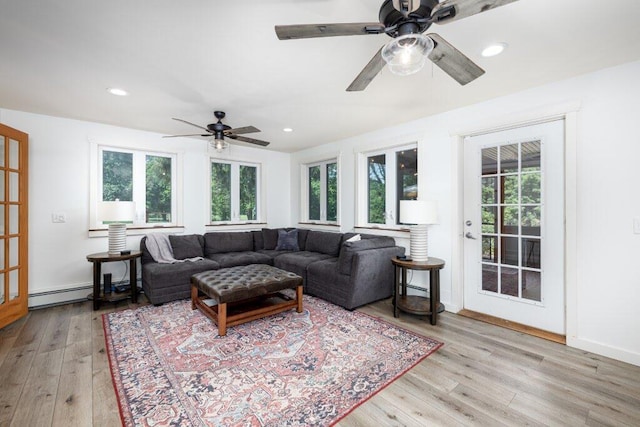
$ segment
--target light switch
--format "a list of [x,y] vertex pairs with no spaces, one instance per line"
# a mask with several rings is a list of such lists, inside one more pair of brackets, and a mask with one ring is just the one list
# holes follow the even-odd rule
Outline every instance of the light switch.
[[640,234],[640,217],[634,217],[633,220],[633,228],[634,234]]
[[62,212],[56,212],[52,213],[52,222],[55,223],[65,223],[66,221],[66,213]]

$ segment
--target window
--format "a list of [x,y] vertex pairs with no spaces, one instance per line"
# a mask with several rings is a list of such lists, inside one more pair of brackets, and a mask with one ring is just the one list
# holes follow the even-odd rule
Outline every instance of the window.
[[302,221],[337,223],[338,219],[338,164],[336,159],[326,161],[303,165],[303,178],[302,193],[303,206],[301,218]]
[[399,208],[400,200],[406,200],[417,199],[418,195],[417,184],[418,173],[417,158],[417,148],[416,143],[408,146],[360,154],[359,173],[359,182],[360,194],[358,210],[359,214],[358,224],[362,226],[390,226],[395,227],[399,224]]
[[[136,201],[136,212],[137,220],[133,223],[138,226],[177,225],[176,174],[177,155],[173,153],[161,153],[101,146],[98,148],[99,170],[98,174],[99,200],[106,201]],[[91,228],[100,228],[101,224],[96,223],[97,227]]]
[[231,161],[211,160],[211,168],[210,219],[211,223],[219,223],[260,221],[259,174],[260,165]]

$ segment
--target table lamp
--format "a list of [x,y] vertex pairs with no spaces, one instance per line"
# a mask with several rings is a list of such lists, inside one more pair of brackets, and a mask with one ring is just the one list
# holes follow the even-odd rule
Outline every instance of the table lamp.
[[126,223],[133,223],[135,216],[135,202],[131,201],[102,201],[99,206],[98,213],[99,220],[108,225],[108,255],[120,255],[122,251],[126,249]]
[[411,225],[410,232],[410,256],[413,261],[423,262],[428,260],[427,246],[428,234],[428,225],[437,223],[437,205],[435,201],[417,200],[400,200],[400,222],[404,224]]

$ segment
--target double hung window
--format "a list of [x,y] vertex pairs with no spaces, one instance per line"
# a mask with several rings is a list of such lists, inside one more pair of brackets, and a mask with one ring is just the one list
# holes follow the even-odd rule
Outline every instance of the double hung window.
[[245,222],[257,222],[261,221],[260,191],[260,165],[258,164],[212,159],[210,172],[210,220],[211,224]]
[[418,156],[417,143],[405,146],[359,154],[358,182],[359,188],[358,211],[358,225],[365,227],[390,227],[395,228],[399,226],[399,208],[400,200],[407,200],[418,199]]
[[338,163],[336,159],[332,159],[325,161],[312,163],[303,165],[302,172],[303,177],[302,190],[302,198],[303,202],[301,220],[305,222],[338,223],[338,205],[339,201],[338,194]]
[[[114,147],[98,146],[98,169],[97,178],[98,184],[97,201],[133,201],[136,205],[136,219],[133,223],[137,226],[178,226],[177,215],[177,155],[173,153],[164,153]],[[103,228],[95,219],[92,228]]]

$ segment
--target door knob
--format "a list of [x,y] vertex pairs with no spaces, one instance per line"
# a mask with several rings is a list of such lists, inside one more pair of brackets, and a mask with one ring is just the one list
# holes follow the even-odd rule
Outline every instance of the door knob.
[[476,240],[476,238],[470,233],[472,232],[467,232],[465,235],[466,238]]

